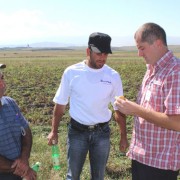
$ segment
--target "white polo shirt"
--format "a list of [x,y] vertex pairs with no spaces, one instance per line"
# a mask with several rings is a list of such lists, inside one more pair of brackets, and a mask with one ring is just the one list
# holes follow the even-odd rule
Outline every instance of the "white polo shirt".
[[67,105],[70,101],[70,107],[69,112],[71,117],[80,123],[86,125],[92,125],[109,121],[111,117],[112,113],[109,107],[110,102],[115,110],[114,104],[115,96],[119,96],[123,95],[122,81],[119,74],[109,66],[105,65],[100,69],[93,69],[87,66],[84,61],[79,63],[78,63],[68,67],[64,72],[61,81],[60,85],[53,100],[56,104]]

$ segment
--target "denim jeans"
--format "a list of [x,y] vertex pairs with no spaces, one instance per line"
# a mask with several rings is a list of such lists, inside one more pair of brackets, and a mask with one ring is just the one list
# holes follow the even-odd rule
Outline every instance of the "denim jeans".
[[104,180],[104,176],[106,164],[108,159],[110,148],[110,129],[108,124],[104,125],[104,126],[93,131],[88,130],[82,131],[75,129],[69,123],[68,130],[68,135],[67,144],[68,152],[67,156],[68,160],[68,167],[67,180],[80,180],[80,176],[87,154],[89,153],[90,168],[91,174],[91,180]]

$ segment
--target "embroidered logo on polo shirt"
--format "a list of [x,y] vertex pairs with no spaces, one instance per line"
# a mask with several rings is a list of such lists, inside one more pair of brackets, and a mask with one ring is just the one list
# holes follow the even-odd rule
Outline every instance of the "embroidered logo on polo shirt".
[[102,80],[99,81],[105,84],[111,84],[111,81],[105,80],[100,79]]

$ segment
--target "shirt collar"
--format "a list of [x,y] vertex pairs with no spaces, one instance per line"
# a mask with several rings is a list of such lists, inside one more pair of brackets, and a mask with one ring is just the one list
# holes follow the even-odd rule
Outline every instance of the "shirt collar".
[[173,55],[172,51],[168,50],[169,51],[165,54],[164,55],[164,56],[160,58],[154,66],[153,66],[149,64],[147,65],[147,69],[150,70],[151,73],[153,70],[154,73],[157,72],[158,69],[164,68],[169,61],[170,61],[173,56]]
[[3,95],[0,99],[1,103],[2,106],[8,103],[6,101]]

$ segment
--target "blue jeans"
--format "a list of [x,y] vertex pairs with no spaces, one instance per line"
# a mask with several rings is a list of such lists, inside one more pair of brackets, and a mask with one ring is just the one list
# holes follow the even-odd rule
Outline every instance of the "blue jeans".
[[68,129],[69,127],[67,143],[68,153],[67,157],[68,159],[68,167],[67,180],[80,180],[80,176],[88,151],[89,153],[90,168],[91,174],[91,180],[104,180],[104,176],[106,164],[108,159],[110,148],[110,129],[108,124],[104,125],[104,126],[93,131],[88,130],[82,131],[73,128],[71,124],[69,124]]

